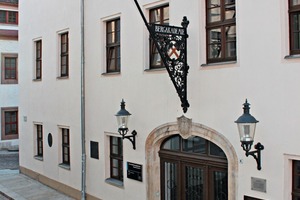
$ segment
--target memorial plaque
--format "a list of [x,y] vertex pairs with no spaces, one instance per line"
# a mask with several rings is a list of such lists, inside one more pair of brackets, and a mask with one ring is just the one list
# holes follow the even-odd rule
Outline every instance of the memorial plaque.
[[90,141],[90,154],[91,158],[99,159],[99,147],[98,142],[92,141]]
[[127,162],[127,178],[139,181],[143,182],[142,181],[142,165],[133,163]]
[[251,177],[251,189],[257,191],[266,193],[266,179],[263,179]]

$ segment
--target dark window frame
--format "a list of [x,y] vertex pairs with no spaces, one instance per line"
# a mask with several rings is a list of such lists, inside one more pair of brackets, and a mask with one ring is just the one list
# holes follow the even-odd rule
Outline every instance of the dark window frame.
[[[18,107],[4,107],[6,108],[1,108],[1,127],[2,125],[1,132],[1,139],[3,140],[18,139],[18,130],[19,132],[18,123],[19,123],[18,118]],[[8,133],[6,128],[9,128],[10,131],[14,128],[12,127],[14,126],[16,127],[14,132],[9,132]],[[6,121],[8,117],[10,118],[10,121]],[[8,116],[6,116],[10,113],[11,113],[11,116]],[[12,118],[12,115],[16,115],[14,116],[16,117]]]
[[42,78],[42,40],[38,40],[36,41],[35,42],[35,79],[37,80],[41,80]]
[[[168,4],[157,7],[153,8],[149,10],[149,23],[161,24],[165,25],[169,25],[169,15],[167,17],[164,11],[165,7],[169,9],[169,4]],[[149,68],[152,69],[158,69],[165,68],[165,66],[153,41],[150,36],[149,41]],[[159,12],[160,13],[160,17],[158,21],[154,21],[153,19],[154,19],[155,12]],[[154,59],[155,57],[160,58],[161,61],[160,64],[154,65]],[[167,13],[169,14],[169,12]]]
[[43,125],[40,124],[36,124],[36,132],[37,142],[36,140],[37,144],[37,155],[35,156],[43,157]]
[[[293,16],[295,15],[299,15],[298,21],[299,19],[300,21],[300,5],[297,5],[293,6],[292,4],[292,0],[289,0],[289,30],[290,48],[290,55],[300,54],[300,41],[299,41],[298,42],[299,47],[297,48],[293,45],[295,45],[294,40],[293,34],[296,33],[300,34],[300,27],[298,27],[298,30],[295,30],[294,23],[296,23],[294,20]],[[300,22],[297,23],[299,24],[300,24]],[[298,39],[298,40],[300,40],[300,38]]]
[[106,73],[111,73],[120,72],[121,68],[121,22],[120,18],[115,18],[117,19],[110,20],[106,22]]
[[4,21],[1,21],[0,19],[0,24],[13,24],[17,25],[18,23],[18,12],[16,11],[10,11],[4,10],[0,10],[0,14],[3,13],[5,14],[5,18]]
[[65,32],[60,34],[60,77],[68,77],[69,75],[69,33],[67,32]]
[[63,128],[61,129],[62,135],[62,164],[66,165],[70,165],[70,136],[69,129],[65,128]]
[[[122,182],[123,182],[124,175],[123,166],[123,141],[121,137],[118,137],[110,136],[110,178],[118,180]],[[118,167],[115,167],[113,161],[114,163],[114,159],[118,163]],[[117,153],[115,154],[113,153],[114,149],[112,148],[117,147]],[[114,175],[114,169],[116,169],[118,174],[119,175]],[[113,141],[114,140],[116,141]],[[117,143],[114,143],[115,142]]]
[[[235,15],[236,11],[236,7],[235,0],[232,0],[235,2],[224,5],[226,0],[220,0],[220,6],[213,7],[209,7],[210,3],[211,0],[206,0],[206,51],[206,55],[207,63],[214,63],[232,61],[236,61],[237,57],[236,38],[236,19]],[[220,11],[220,20],[218,21],[210,22],[209,19],[209,11],[214,9],[218,9],[219,7]],[[221,41],[217,42],[211,42],[210,44],[210,31],[215,29],[220,29],[221,31],[222,32],[217,32],[214,34],[220,33],[220,37],[216,37],[221,39]],[[227,54],[227,52],[226,45],[230,43],[233,43],[235,47],[234,52],[235,50],[235,52],[234,56],[225,55]],[[226,41],[226,37],[229,31],[233,26],[235,29],[235,39]],[[227,19],[226,18],[226,9],[230,9],[231,5],[234,9],[234,13],[235,11],[233,18]],[[218,56],[218,58],[210,58],[210,45],[216,47],[216,52]],[[222,55],[219,57],[220,53]],[[228,28],[227,30],[226,32],[226,28]]]
[[[18,54],[10,53],[6,54],[2,54],[1,59],[2,60],[1,65],[1,84],[18,84]],[[8,64],[7,60],[14,60],[14,66],[12,65],[6,65]],[[12,64],[12,62],[8,62],[11,64]],[[10,73],[7,72],[10,71]]]
[[[300,161],[296,160],[293,160],[292,165],[293,165],[292,168],[292,199],[295,200],[300,198],[300,189],[299,185],[297,189],[296,183],[297,179],[299,181],[300,179],[300,170],[296,168],[300,168]],[[300,184],[300,183],[297,183],[299,184]]]

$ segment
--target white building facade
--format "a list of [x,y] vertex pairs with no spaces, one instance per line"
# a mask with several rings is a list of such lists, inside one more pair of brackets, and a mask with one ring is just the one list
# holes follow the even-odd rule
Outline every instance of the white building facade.
[[19,96],[18,73],[18,1],[12,1],[2,0],[0,3],[0,48],[1,78],[0,91],[1,125],[0,149],[18,150],[18,116]]
[[[223,199],[236,200],[279,199],[290,200],[300,198],[299,168],[300,153],[298,127],[300,116],[297,104],[300,100],[299,88],[300,60],[300,0],[267,0],[258,4],[252,1],[216,0],[191,0],[187,3],[179,0],[140,0],[139,3],[148,22],[179,26],[184,15],[189,19],[187,53],[189,69],[187,85],[187,98],[191,106],[184,114],[177,93],[154,47],[134,1],[54,0],[37,4],[34,0],[20,1],[20,37],[19,70],[20,100],[19,113],[20,135],[20,171],[78,199],[85,195],[89,199],[129,199],[133,200],[148,199]],[[262,169],[258,171],[256,162],[252,156],[246,157],[240,143],[237,126],[234,122],[242,113],[242,105],[247,97],[251,105],[251,113],[258,121],[254,143],[260,142],[266,147],[262,151]],[[130,134],[134,129],[137,133],[135,151],[130,140],[120,138],[115,117],[123,98],[126,103],[126,109],[132,114],[128,126]],[[183,133],[181,127],[184,120],[189,130]]]

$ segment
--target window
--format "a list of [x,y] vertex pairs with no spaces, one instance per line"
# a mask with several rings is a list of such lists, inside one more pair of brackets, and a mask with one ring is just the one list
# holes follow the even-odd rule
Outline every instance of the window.
[[0,23],[11,24],[18,24],[18,12],[12,11],[10,11],[0,10]]
[[206,0],[206,25],[207,47],[207,62],[210,63],[229,61],[236,60],[236,15],[235,0]]
[[68,32],[64,33],[63,32],[60,36],[60,77],[68,77],[69,75],[69,43]]
[[120,18],[113,20],[107,22],[106,25],[106,70],[107,73],[116,72],[120,72],[121,62],[120,64],[121,59],[120,48]]
[[39,40],[35,42],[35,79],[37,80],[41,80],[42,76],[42,40]]
[[63,128],[61,129],[62,133],[62,164],[66,165],[70,165],[70,142],[69,129],[65,128]]
[[1,133],[2,138],[0,139],[5,140],[14,139],[18,139],[18,109],[17,107],[13,107],[11,108],[3,108],[1,109],[2,127],[2,135]]
[[289,0],[289,10],[290,28],[290,53],[291,55],[296,54],[300,54],[300,0]]
[[[167,5],[160,7],[152,9],[151,8],[149,15],[150,13],[149,19],[150,17],[150,23],[158,24],[169,25],[169,6]],[[164,66],[163,62],[156,47],[154,43],[150,37],[150,69],[152,69],[163,68]]]
[[292,200],[300,200],[300,161],[298,161],[294,160],[293,163],[293,173],[292,177],[293,181],[292,186]]
[[16,84],[18,83],[17,70],[18,65],[17,62],[17,54],[2,54],[2,62],[1,83],[4,84]]
[[123,142],[121,137],[116,137],[110,136],[110,172],[111,178],[116,179],[120,181],[123,181]]
[[37,144],[37,155],[35,156],[42,157],[43,157],[43,126],[38,124],[36,126],[36,134],[37,142],[36,140]]

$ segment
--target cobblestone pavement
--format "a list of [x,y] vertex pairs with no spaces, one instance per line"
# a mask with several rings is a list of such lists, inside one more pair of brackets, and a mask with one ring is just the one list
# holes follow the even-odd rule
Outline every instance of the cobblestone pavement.
[[19,173],[19,152],[11,152],[3,150],[0,150],[0,200],[75,200],[53,189],[48,187],[37,181],[30,178],[25,175]]
[[0,153],[0,170],[6,169],[15,170],[19,169],[19,153],[17,152],[10,152],[5,150],[1,150]]

